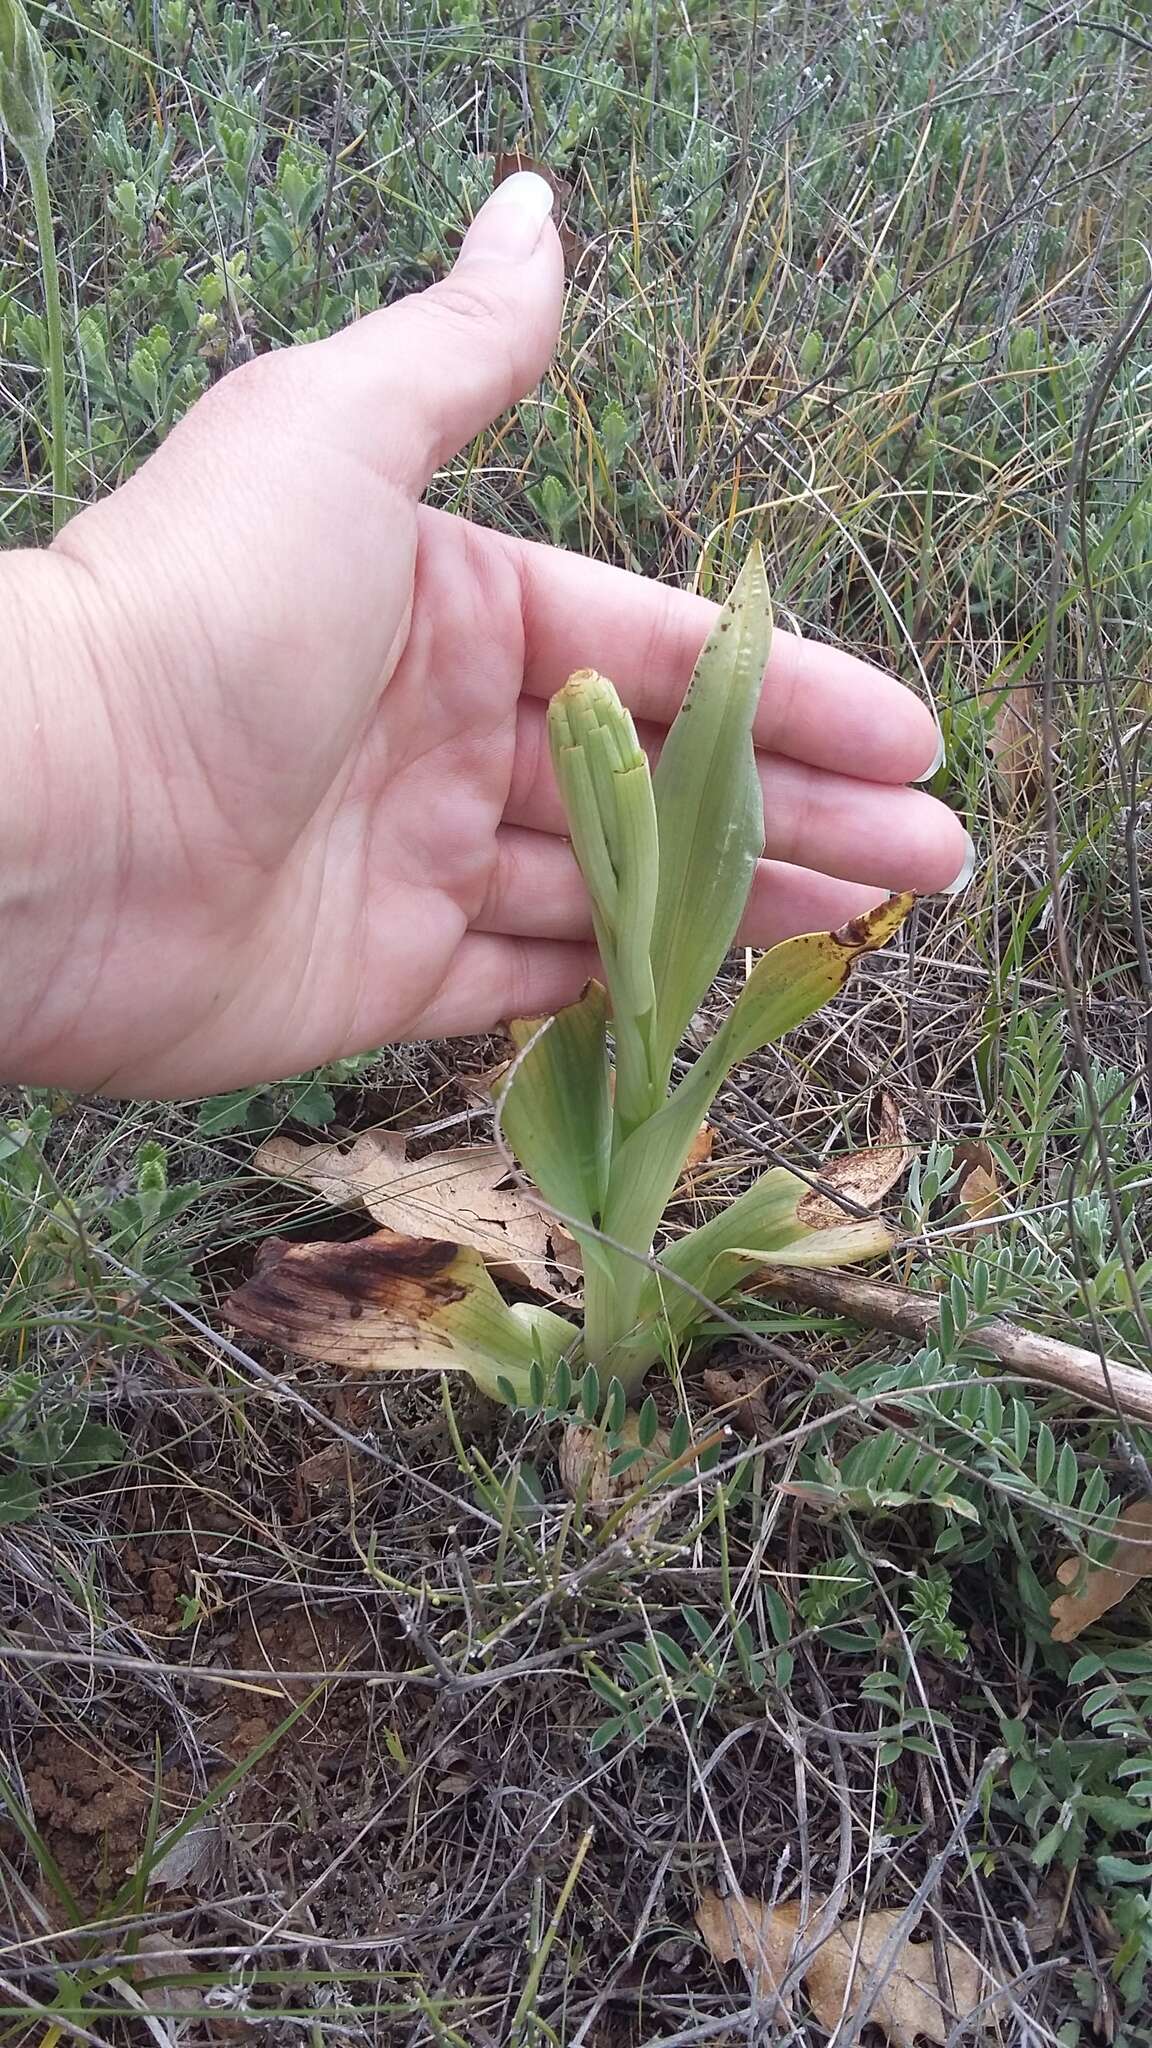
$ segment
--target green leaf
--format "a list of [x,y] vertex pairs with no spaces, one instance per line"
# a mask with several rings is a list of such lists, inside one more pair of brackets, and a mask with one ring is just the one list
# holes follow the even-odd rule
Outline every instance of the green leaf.
[[687,1417],[682,1412],[676,1416],[669,1434],[668,1449],[668,1459],[674,1461],[682,1457],[688,1449],[691,1442],[691,1426]]
[[711,1646],[717,1629],[696,1606],[684,1602],[680,1608],[681,1616],[702,1649]]
[[299,1121],[316,1128],[324,1127],[333,1120],[335,1113],[335,1101],[331,1091],[320,1079],[313,1078],[304,1083],[291,1100],[291,1114]]
[[680,1646],[672,1637],[662,1630],[654,1630],[652,1639],[663,1663],[679,1674],[687,1674],[691,1668],[689,1660]]
[[629,1716],[617,1716],[603,1723],[592,1734],[589,1745],[590,1751],[595,1754],[603,1750],[621,1734],[629,1722]]
[[1100,1795],[1086,1797],[1083,1801],[1084,1808],[1093,1820],[1110,1832],[1139,1829],[1148,1825],[1149,1813],[1147,1806],[1119,1796]]
[[263,1090],[249,1087],[206,1099],[201,1103],[198,1114],[198,1128],[203,1135],[217,1135],[255,1123],[270,1123],[274,1120],[270,1115],[263,1118],[252,1115],[254,1106],[263,1102]]
[[889,1231],[878,1218],[807,1232],[797,1216],[797,1205],[806,1192],[805,1184],[785,1169],[770,1169],[749,1189],[704,1225],[676,1240],[659,1255],[655,1270],[642,1269],[640,1285],[634,1290],[634,1333],[617,1347],[612,1360],[633,1384],[639,1372],[658,1357],[667,1339],[686,1338],[703,1317],[699,1294],[718,1304],[747,1283],[758,1268],[779,1264],[809,1267],[846,1264],[881,1254],[892,1243]]
[[593,1692],[605,1703],[617,1708],[625,1704],[626,1696],[623,1690],[605,1674],[595,1668],[589,1668],[586,1673],[588,1682]]
[[1064,1507],[1070,1507],[1075,1500],[1079,1477],[1078,1464],[1075,1452],[1071,1444],[1066,1442],[1062,1447],[1056,1468],[1056,1494],[1059,1504]]
[[1152,1861],[1138,1862],[1131,1859],[1112,1855],[1100,1855],[1095,1862],[1098,1875],[1103,1882],[1148,1884],[1152,1877]]
[[762,551],[754,547],[697,663],[689,688],[663,747],[653,779],[660,846],[660,871],[651,952],[657,1004],[653,1046],[657,1075],[665,1082],[683,1032],[733,942],[764,844],[763,806],[752,732],[771,644],[772,616]]
[[619,1653],[621,1662],[631,1678],[634,1686],[647,1690],[658,1676],[658,1670],[651,1656],[648,1644],[622,1644]]
[[44,159],[51,144],[54,131],[52,93],[41,40],[19,0],[0,0],[0,127],[27,158]]
[[32,1518],[38,1511],[40,1504],[40,1490],[28,1474],[19,1472],[0,1475],[0,1526],[23,1522]]
[[621,1477],[645,1459],[645,1449],[641,1444],[615,1454],[611,1462],[610,1475],[613,1480]]
[[640,1410],[638,1420],[638,1435],[640,1446],[646,1449],[653,1444],[659,1428],[659,1415],[654,1398],[650,1394],[645,1400]]
[[[611,1147],[611,1108],[606,1032],[606,995],[599,983],[591,982],[579,1002],[561,1011],[548,1023],[541,1019],[516,1020],[508,1028],[521,1059],[499,1102],[500,1122],[509,1144],[547,1202],[567,1217],[600,1227],[604,1209]],[[596,1240],[583,1244],[586,1257]]]
[[115,1427],[86,1421],[62,1447],[53,1467],[60,1476],[75,1477],[115,1467],[122,1462],[126,1451],[125,1439]]
[[[836,932],[801,936],[774,947],[761,958],[721,1028],[662,1109],[623,1142],[611,1167],[604,1223],[608,1236],[647,1251],[677,1182],[690,1147],[724,1079],[735,1064],[785,1034],[843,988],[857,959],[886,942],[904,919],[913,899],[897,896]],[[636,1263],[621,1279],[621,1323],[634,1322],[647,1275]]]

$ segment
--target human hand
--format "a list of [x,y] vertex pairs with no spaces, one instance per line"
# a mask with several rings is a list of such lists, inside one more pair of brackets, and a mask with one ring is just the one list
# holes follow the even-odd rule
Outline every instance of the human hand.
[[[504,183],[477,217],[450,277],[325,341],[268,355],[234,372],[200,402],[125,487],[66,526],[48,557],[24,558],[25,653],[14,694],[30,763],[31,805],[20,843],[0,846],[10,874],[0,1032],[12,1078],[127,1094],[191,1095],[281,1076],[385,1041],[471,1032],[571,1001],[594,966],[588,910],[547,759],[545,703],[573,667],[594,666],[613,678],[654,747],[678,706],[714,610],[705,600],[421,506],[432,471],[538,382],[557,337],[563,264],[544,183],[526,173]],[[850,657],[777,631],[758,724],[768,840],[743,931],[750,945],[842,922],[893,888],[936,891],[955,883],[969,856],[964,828],[932,797],[902,786],[931,769],[938,738],[930,713],[892,680]]]

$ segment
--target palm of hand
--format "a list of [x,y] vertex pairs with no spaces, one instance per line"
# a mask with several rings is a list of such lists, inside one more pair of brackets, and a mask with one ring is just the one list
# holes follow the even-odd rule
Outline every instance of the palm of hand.
[[[177,634],[164,665],[161,714],[140,715],[159,687],[154,667],[118,684],[139,804],[164,808],[134,832],[140,858],[119,879],[129,914],[94,920],[93,931],[115,924],[115,950],[91,984],[109,1041],[123,1049],[134,1087],[167,1094],[214,1090],[305,1068],[340,1051],[497,1021],[535,992],[516,977],[521,948],[471,928],[482,918],[499,858],[499,832],[513,777],[524,654],[519,575],[497,536],[415,506],[384,486],[379,507],[361,479],[358,508],[362,554],[387,533],[378,576],[301,589],[270,559],[256,599],[246,598],[242,645],[267,648],[270,629],[252,611],[292,623],[285,649],[261,674],[262,690],[237,691],[237,637],[227,616],[215,620],[210,649]],[[154,997],[137,1011],[127,959],[146,952]],[[324,562],[324,534],[312,530],[302,551]],[[582,947],[571,945],[573,986],[589,964]],[[93,1071],[90,1084],[116,1090],[121,1074]],[[214,935],[213,973],[204,976],[204,930]],[[220,677],[217,691],[204,690],[206,673]],[[89,1006],[89,1029],[104,1035]]]
[[[53,872],[27,888],[25,993],[11,1037],[24,1079],[139,1094],[197,1094],[270,1079],[391,1040],[478,1031],[573,1000],[594,964],[588,911],[546,757],[544,701],[573,667],[594,665],[613,677],[653,749],[677,707],[713,615],[702,600],[561,552],[491,533],[418,503],[431,470],[539,379],[556,331],[562,286],[556,235],[508,203],[514,178],[479,216],[451,278],[325,342],[260,359],[221,383],[125,487],[66,527],[55,546],[80,607],[100,615],[86,688],[62,687],[43,724],[73,733],[74,762],[39,831]],[[897,684],[858,661],[778,633],[756,731],[770,832],[744,928],[749,944],[842,922],[892,888],[939,889],[957,874],[965,834],[941,805],[900,785],[927,768],[936,739],[930,715]],[[45,965],[38,902],[65,936]]]

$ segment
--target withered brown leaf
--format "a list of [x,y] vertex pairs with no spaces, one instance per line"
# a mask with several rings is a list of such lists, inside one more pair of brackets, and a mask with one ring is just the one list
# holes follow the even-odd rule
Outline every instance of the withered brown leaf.
[[1152,1500],[1146,1498],[1134,1502],[1117,1518],[1115,1547],[1110,1563],[1085,1567],[1083,1559],[1075,1555],[1062,1562],[1055,1575],[1066,1591],[1054,1598],[1050,1610],[1053,1620],[1052,1639],[1059,1642],[1074,1642],[1086,1628],[1119,1603],[1143,1578],[1152,1576]]

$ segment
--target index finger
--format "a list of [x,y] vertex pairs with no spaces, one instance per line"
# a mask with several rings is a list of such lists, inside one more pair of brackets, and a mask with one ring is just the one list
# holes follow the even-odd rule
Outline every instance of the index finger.
[[[525,635],[525,687],[531,695],[549,698],[574,669],[591,666],[610,678],[635,717],[667,726],[677,711],[718,608],[708,600],[566,551],[509,537],[504,540],[521,582]],[[776,628],[755,729],[757,746],[820,768],[882,783],[902,783],[927,777],[938,761],[941,737],[933,713],[897,680],[855,656]]]

